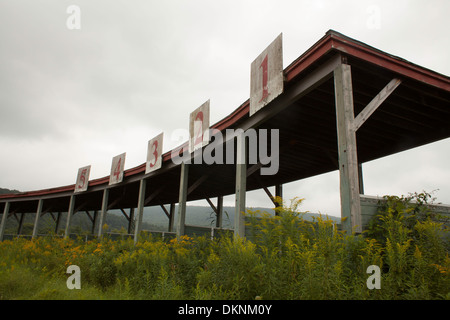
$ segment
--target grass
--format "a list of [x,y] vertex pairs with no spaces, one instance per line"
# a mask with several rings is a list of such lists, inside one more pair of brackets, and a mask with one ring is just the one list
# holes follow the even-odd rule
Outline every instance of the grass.
[[[185,236],[168,241],[147,237],[135,244],[132,239],[114,241],[106,237],[100,240],[84,242],[80,240],[39,238],[33,240],[19,239],[0,242],[0,299],[6,300],[13,299],[49,300],[56,299],[105,299],[150,299],[154,300],[187,299],[416,299],[450,299],[450,263],[445,226],[420,211],[420,217],[416,216],[404,199],[398,199],[382,210],[370,230],[361,235],[346,234],[338,230],[334,222],[324,217],[312,222],[302,220],[302,213],[298,210],[301,200],[293,201],[289,207],[283,206],[275,218],[248,212],[250,222],[247,227],[254,231],[250,239],[232,239],[224,237],[213,240]],[[66,285],[68,265],[79,265],[81,272],[81,289],[69,290]],[[372,264],[381,268],[381,289],[368,290],[366,283],[369,276],[367,269]]]

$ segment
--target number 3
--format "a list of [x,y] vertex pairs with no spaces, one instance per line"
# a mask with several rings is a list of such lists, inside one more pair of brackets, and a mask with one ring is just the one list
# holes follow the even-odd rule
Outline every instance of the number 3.
[[152,145],[152,147],[154,147],[153,153],[154,157],[154,162],[149,164],[152,169],[156,164],[158,156],[157,148],[158,146],[158,142],[159,141],[155,140]]

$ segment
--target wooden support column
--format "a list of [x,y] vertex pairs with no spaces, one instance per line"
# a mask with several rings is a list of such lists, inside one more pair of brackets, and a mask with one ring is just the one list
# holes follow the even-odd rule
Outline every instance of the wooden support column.
[[43,204],[44,199],[40,199],[38,203],[35,220],[33,229],[32,238],[32,239],[36,237],[37,235],[39,224],[39,220],[42,212]]
[[364,195],[364,187],[363,178],[362,163],[359,162],[358,165],[358,169],[359,185],[359,191],[360,195]]
[[6,224],[6,221],[9,214],[10,204],[10,202],[6,202],[5,205],[1,222],[0,227],[0,241],[3,241],[5,228]]
[[362,232],[361,219],[361,211],[359,189],[358,166],[357,153],[356,134],[353,126],[354,116],[353,96],[351,70],[351,66],[341,62],[334,71],[335,98],[337,126],[340,181],[341,213],[343,220],[342,225],[343,229],[349,233],[353,231],[358,233]]
[[19,222],[18,231],[17,230],[17,235],[21,235],[22,233],[23,228],[23,224],[25,216],[25,212],[22,212],[21,215]]
[[67,220],[66,225],[64,238],[68,238],[69,237],[70,229],[71,218],[72,218],[74,212],[75,202],[75,196],[73,195],[71,195],[69,203],[68,213],[67,216]]
[[134,228],[135,210],[134,208],[130,208],[129,222],[128,227],[128,234],[132,234],[134,232]]
[[137,243],[138,239],[142,226],[143,214],[145,202],[145,197],[147,180],[143,179],[139,181],[141,182],[140,183],[138,200],[137,209],[137,214],[135,222],[134,235],[134,243]]
[[218,228],[222,228],[223,224],[223,196],[218,196],[217,201],[216,221],[216,227]]
[[217,199],[217,208],[208,197],[206,200],[213,210],[216,216],[216,226],[217,228],[221,228],[222,226],[222,220],[223,202],[223,196],[219,196]]
[[58,234],[58,231],[61,219],[61,212],[59,212],[58,211],[56,220],[55,225],[55,234]]
[[169,232],[173,232],[174,221],[175,217],[175,203],[171,203],[170,205],[169,216],[169,223],[168,230]]
[[236,172],[235,206],[234,231],[235,237],[245,237],[245,224],[244,215],[246,208],[246,179],[247,175],[246,160],[246,139],[244,134],[241,134],[236,137],[237,141]]
[[189,165],[183,162],[181,165],[180,183],[179,192],[178,220],[177,231],[176,230],[177,237],[184,235],[185,231],[185,222],[186,208],[186,204],[188,188],[188,181]]
[[108,208],[109,193],[109,189],[104,189],[103,193],[102,204],[101,209],[97,235],[99,239],[100,238],[102,237],[103,227],[104,221],[105,221]]

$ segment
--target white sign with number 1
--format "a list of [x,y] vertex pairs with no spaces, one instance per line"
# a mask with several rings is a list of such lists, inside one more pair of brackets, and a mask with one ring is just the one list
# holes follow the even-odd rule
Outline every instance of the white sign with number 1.
[[282,93],[284,84],[283,73],[282,42],[282,33],[251,63],[250,106],[250,117]]

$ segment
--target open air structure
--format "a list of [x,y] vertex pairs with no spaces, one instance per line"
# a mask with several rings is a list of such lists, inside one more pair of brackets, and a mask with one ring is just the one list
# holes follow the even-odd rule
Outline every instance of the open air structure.
[[[280,94],[256,112],[250,113],[250,98],[225,118],[210,127],[223,132],[227,129],[279,129],[279,169],[275,175],[260,175],[260,169],[264,163],[249,164],[247,140],[238,137],[233,156],[241,164],[177,164],[172,161],[173,150],[163,154],[161,169],[146,173],[146,164],[125,170],[122,182],[109,185],[110,176],[91,180],[86,191],[74,192],[75,184],[47,189],[0,196],[0,213],[2,213],[0,237],[4,236],[5,220],[15,217],[22,222],[21,215],[35,214],[35,237],[40,217],[51,213],[58,224],[60,214],[67,214],[66,237],[70,232],[71,217],[77,212],[86,212],[96,226],[101,226],[109,209],[122,209],[130,224],[129,232],[137,239],[140,231],[144,206],[161,205],[168,216],[169,229],[180,235],[185,233],[185,210],[187,201],[206,199],[215,208],[219,229],[224,195],[236,194],[235,235],[245,236],[245,227],[242,215],[245,210],[245,191],[276,186],[276,195],[282,195],[282,184],[337,170],[340,174],[341,216],[346,218],[342,225],[343,230],[361,232],[374,210],[369,210],[372,199],[364,195],[361,164],[373,160],[450,137],[450,78],[387,53],[331,30],[282,71],[283,90]],[[178,204],[178,225],[174,228],[175,204]],[[96,235],[102,236],[102,227],[97,227]],[[442,211],[448,211],[448,207],[441,206]],[[210,199],[217,199],[216,204]]]

